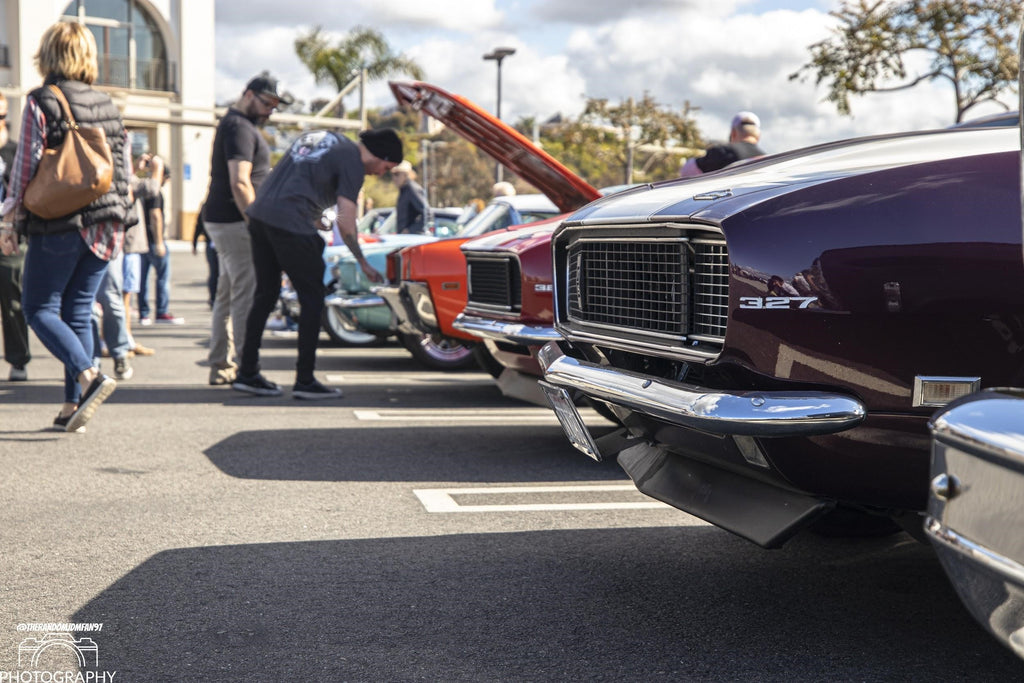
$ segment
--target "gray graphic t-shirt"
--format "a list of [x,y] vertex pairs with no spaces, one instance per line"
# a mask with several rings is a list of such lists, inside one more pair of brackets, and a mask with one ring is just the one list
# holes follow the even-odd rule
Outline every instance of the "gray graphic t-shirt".
[[272,226],[293,232],[309,234],[315,232],[321,214],[324,209],[335,204],[339,195],[356,202],[365,174],[357,144],[341,135],[330,131],[310,131],[300,136],[273,169],[258,191],[255,201],[248,209],[248,215]]

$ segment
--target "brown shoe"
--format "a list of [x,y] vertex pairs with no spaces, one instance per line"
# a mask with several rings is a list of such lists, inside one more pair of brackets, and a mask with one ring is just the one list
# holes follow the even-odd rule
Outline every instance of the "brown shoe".
[[211,369],[209,377],[209,384],[215,386],[230,385],[235,381],[237,372],[235,368],[221,368],[219,369]]
[[153,349],[137,343],[133,350],[134,354],[138,356],[151,356],[155,355],[155,350]]

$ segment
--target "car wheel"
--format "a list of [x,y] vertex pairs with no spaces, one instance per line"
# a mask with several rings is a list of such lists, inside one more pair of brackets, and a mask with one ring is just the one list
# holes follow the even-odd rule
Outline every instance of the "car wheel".
[[473,353],[472,345],[435,333],[428,335],[404,335],[402,342],[417,361],[430,368],[440,370],[456,370],[474,366],[476,362]]
[[322,327],[333,343],[346,346],[367,346],[379,343],[381,338],[377,335],[360,330],[352,321],[338,311],[336,307],[328,305],[324,307],[322,315]]
[[494,357],[485,344],[476,344],[473,349],[473,354],[478,365],[486,372],[496,379],[501,375],[505,368]]
[[828,538],[876,538],[892,535],[903,531],[902,527],[890,517],[882,515],[874,514],[850,507],[839,506],[816,520],[810,527],[810,531],[816,535]]

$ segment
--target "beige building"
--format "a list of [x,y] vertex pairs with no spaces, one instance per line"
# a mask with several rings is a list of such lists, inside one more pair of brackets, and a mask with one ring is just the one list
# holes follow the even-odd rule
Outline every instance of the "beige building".
[[109,94],[122,111],[126,127],[131,131],[133,152],[151,151],[166,158],[173,172],[166,191],[168,228],[170,236],[191,239],[197,211],[207,191],[211,148],[216,121],[214,106],[214,0],[9,0],[0,0],[0,89],[9,100],[9,122],[13,134],[18,134],[25,95],[42,83],[33,60],[40,36],[49,25],[61,19],[86,23],[96,37],[99,53],[99,77],[95,85]]

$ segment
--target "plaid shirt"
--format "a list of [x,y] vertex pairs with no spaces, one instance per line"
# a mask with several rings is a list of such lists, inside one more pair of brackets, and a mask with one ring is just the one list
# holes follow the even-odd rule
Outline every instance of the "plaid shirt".
[[[0,209],[0,215],[7,216],[14,210],[13,220],[19,224],[27,218],[27,212],[23,204],[24,193],[29,181],[33,178],[46,146],[46,126],[45,115],[34,98],[29,97],[26,101],[17,152],[13,162],[7,195]],[[124,239],[124,224],[107,221],[82,228],[79,233],[94,255],[106,262],[118,254]],[[123,154],[126,177],[133,175],[129,154]],[[127,132],[125,132],[125,150],[130,149]]]

